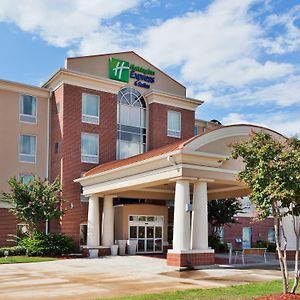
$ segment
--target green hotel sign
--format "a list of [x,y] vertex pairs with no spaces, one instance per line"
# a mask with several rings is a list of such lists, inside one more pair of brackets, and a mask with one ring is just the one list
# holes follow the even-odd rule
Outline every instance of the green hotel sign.
[[140,87],[150,89],[150,84],[155,82],[155,71],[151,70],[151,69],[138,66],[131,64],[127,61],[122,60],[114,58],[109,58],[109,78],[111,79],[128,83],[130,78],[134,79],[134,85]]

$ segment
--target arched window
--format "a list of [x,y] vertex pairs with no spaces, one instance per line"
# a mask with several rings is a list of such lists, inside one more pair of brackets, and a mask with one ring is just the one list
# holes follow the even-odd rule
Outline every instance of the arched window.
[[120,90],[118,94],[117,123],[117,158],[120,159],[136,155],[145,152],[146,148],[146,104],[144,99],[141,94],[137,91],[130,87],[127,87]]

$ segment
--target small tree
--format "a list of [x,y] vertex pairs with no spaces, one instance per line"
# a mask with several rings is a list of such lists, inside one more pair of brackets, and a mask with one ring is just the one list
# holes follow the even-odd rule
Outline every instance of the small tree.
[[10,192],[2,192],[2,198],[3,200],[12,204],[12,208],[10,210],[20,221],[25,222],[28,226],[28,234],[30,237],[37,232],[38,223],[48,221],[58,218],[64,214],[64,212],[61,208],[62,199],[61,198],[61,186],[59,178],[56,178],[53,183],[50,183],[46,180],[40,180],[39,178],[35,178],[28,183],[23,183],[22,177],[19,181],[14,177],[8,181],[10,188]]
[[242,212],[242,209],[241,204],[239,200],[235,198],[228,198],[230,199],[225,199],[213,200],[208,202],[208,221],[210,225],[211,223],[212,229],[212,235],[214,236],[218,236],[218,232],[219,234],[221,228],[226,224],[231,224],[238,223],[236,219],[235,220],[235,215]]
[[[274,220],[275,238],[283,281],[283,292],[288,294],[289,286],[289,276],[287,266],[286,248],[287,246],[287,238],[285,230],[283,226],[283,219],[288,216],[292,218],[294,233],[296,238],[295,249],[295,264],[294,283],[290,293],[295,293],[298,285],[299,278],[298,259],[300,236],[299,216],[300,214],[300,141],[294,138],[289,140],[283,139],[275,139],[270,135],[264,132],[252,133],[248,141],[232,144],[233,150],[231,158],[236,159],[241,157],[245,165],[244,169],[239,173],[239,179],[248,185],[250,189],[250,199],[255,205],[258,212],[258,216],[261,220],[265,219],[269,216],[273,216]],[[280,227],[284,243],[280,248],[279,232]]]

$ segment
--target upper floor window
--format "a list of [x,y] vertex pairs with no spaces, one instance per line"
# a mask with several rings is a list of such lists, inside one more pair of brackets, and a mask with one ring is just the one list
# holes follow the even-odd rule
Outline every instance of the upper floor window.
[[95,124],[99,125],[99,111],[100,97],[96,95],[88,94],[84,93],[83,95],[82,93],[82,122],[87,123]]
[[146,104],[144,99],[140,93],[132,88],[128,87],[120,90],[118,94],[117,124],[117,158],[120,159],[136,155],[145,152],[146,148]]
[[34,175],[30,174],[19,174],[19,181],[25,184],[27,184],[33,181],[34,179]]
[[99,138],[98,134],[85,133],[81,133],[81,162],[92,163],[98,163],[99,161]]
[[20,121],[32,123],[36,123],[36,97],[28,95],[22,95],[20,98]]
[[170,110],[168,111],[167,122],[167,134],[169,137],[173,137],[180,138],[181,136],[181,113],[176,111],[172,111]]
[[28,135],[20,135],[19,146],[19,161],[22,162],[35,163],[36,161],[36,136]]

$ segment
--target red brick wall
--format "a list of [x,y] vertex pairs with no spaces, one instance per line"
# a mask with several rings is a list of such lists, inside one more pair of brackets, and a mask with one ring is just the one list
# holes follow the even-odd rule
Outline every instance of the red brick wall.
[[[78,246],[79,245],[80,235],[80,223],[87,222],[87,214],[88,204],[80,201],[80,184],[72,182],[74,179],[80,177],[82,173],[96,166],[98,164],[81,163],[81,133],[83,132],[99,134],[99,162],[102,163],[109,161],[114,160],[116,156],[116,140],[117,122],[116,118],[117,114],[116,95],[90,89],[64,84],[54,94],[52,104],[52,121],[51,144],[51,179],[60,174],[62,182],[63,190],[62,197],[66,202],[65,206],[67,211],[61,222],[61,228],[62,232],[74,238]],[[100,125],[87,124],[81,122],[82,106],[82,93],[90,93],[100,96]],[[59,141],[59,154],[54,154],[54,144]],[[56,113],[56,102],[61,102],[59,118]],[[52,227],[56,228],[55,223]]]
[[242,243],[240,244],[236,243],[235,239],[238,238],[242,239],[242,233],[243,227],[251,227],[252,229],[252,245],[258,241],[258,240],[267,241],[268,237],[268,230],[273,227],[273,218],[269,218],[263,221],[257,221],[255,222],[252,218],[246,217],[238,217],[237,219],[239,223],[240,224],[237,224],[225,225],[224,230],[224,237],[225,243],[232,243],[234,249],[242,248]]
[[17,232],[16,231],[17,222],[16,219],[13,214],[9,212],[9,210],[4,208],[0,208],[0,247],[13,245],[15,243],[9,242],[6,240],[12,238],[8,237],[8,234],[13,234],[14,236]]
[[150,150],[164,145],[173,143],[179,140],[178,138],[168,137],[167,134],[167,114],[168,110],[177,111],[181,113],[181,139],[189,138],[194,136],[194,130],[195,116],[194,112],[189,110],[172,107],[157,103],[153,103],[149,105],[149,110],[148,144],[148,149]]

